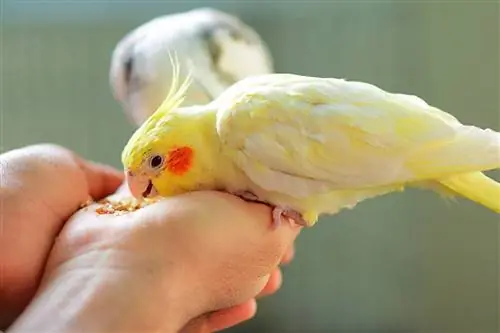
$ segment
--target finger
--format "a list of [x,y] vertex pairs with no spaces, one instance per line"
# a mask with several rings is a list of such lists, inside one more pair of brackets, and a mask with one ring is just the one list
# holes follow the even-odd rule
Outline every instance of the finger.
[[293,260],[295,253],[295,249],[294,244],[292,244],[285,253],[281,260],[281,264],[288,264]]
[[95,200],[101,199],[115,192],[122,183],[124,179],[124,174],[113,167],[97,163],[84,161],[81,164],[82,169],[85,173],[89,189],[89,195]]
[[192,319],[183,327],[182,327],[178,333],[212,333],[212,331],[209,326],[208,320],[206,315],[202,315],[200,316]]
[[278,268],[272,272],[266,285],[265,286],[257,296],[257,298],[259,298],[271,295],[278,291],[282,284],[283,279],[281,270]]
[[207,317],[208,325],[212,331],[219,331],[231,327],[248,320],[254,317],[256,313],[257,309],[257,304],[255,299],[251,299],[244,303],[228,308],[224,309],[214,312]]
[[185,326],[181,329],[180,333],[203,333],[219,331],[223,330],[236,325],[254,317],[256,313],[257,305],[255,299],[250,299],[250,300],[238,305],[213,312],[212,313],[203,315],[193,319]]

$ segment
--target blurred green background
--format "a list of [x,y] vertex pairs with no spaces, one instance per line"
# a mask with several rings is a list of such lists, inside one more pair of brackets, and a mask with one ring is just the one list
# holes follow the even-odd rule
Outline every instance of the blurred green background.
[[[220,1],[102,1],[4,1],[2,17],[1,68],[1,148],[5,150],[42,141],[58,143],[75,150],[86,157],[120,166],[120,152],[132,130],[110,92],[107,75],[111,52],[117,41],[131,29],[156,16],[203,6],[211,6],[237,15],[257,30],[268,43],[274,57],[277,71],[319,76],[331,76],[368,81],[388,90],[415,94],[458,117],[463,122],[499,130],[499,35],[499,2],[389,1]],[[446,202],[431,192],[409,190],[402,194],[395,194],[364,202],[354,209],[322,220],[314,229],[304,231],[298,239],[296,260],[286,269],[284,285],[276,296],[262,300],[256,319],[229,331],[236,332],[445,332],[489,333],[500,332],[499,232],[498,215],[467,201]]]

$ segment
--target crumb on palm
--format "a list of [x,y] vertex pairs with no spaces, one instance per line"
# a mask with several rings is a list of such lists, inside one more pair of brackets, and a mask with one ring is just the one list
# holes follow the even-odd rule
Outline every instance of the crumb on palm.
[[82,209],[92,204],[93,203],[95,202],[93,200],[90,196],[86,201],[79,206],[80,209]]
[[[100,215],[121,215],[136,211],[144,207],[157,201],[158,200],[154,200],[140,201],[133,199],[111,200],[106,198],[96,202],[100,205],[94,211]],[[95,202],[89,198],[85,203],[81,205],[81,209],[87,207]]]

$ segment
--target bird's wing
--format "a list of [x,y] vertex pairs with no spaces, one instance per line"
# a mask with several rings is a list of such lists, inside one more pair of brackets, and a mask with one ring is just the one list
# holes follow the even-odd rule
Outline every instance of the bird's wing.
[[463,125],[454,117],[435,108],[415,96],[388,93],[370,84],[333,79],[322,79],[283,74],[264,76],[244,80],[232,87],[215,102],[218,108],[217,130],[221,140],[223,149],[253,182],[264,189],[303,197],[331,190],[349,190],[389,185],[442,177],[452,173],[468,172],[500,167],[499,159],[500,133]]

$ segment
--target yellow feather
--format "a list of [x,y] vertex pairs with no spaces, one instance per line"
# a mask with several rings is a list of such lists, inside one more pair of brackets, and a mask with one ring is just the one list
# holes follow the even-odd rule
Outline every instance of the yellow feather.
[[192,69],[190,68],[188,73],[183,83],[179,86],[181,67],[176,53],[174,50],[174,58],[169,51],[169,57],[172,67],[172,82],[166,97],[159,107],[158,107],[157,111],[163,115],[171,110],[178,108],[183,102],[186,97],[187,92],[192,82]]
[[439,181],[441,184],[464,197],[468,199],[484,206],[500,214],[500,183],[499,183],[480,172],[476,172],[474,173],[467,173],[449,177]]
[[174,50],[174,57],[169,51],[169,56],[172,67],[172,82],[167,95],[164,100],[154,113],[141,125],[131,137],[122,152],[122,163],[132,168],[137,168],[142,161],[146,152],[144,148],[137,148],[146,145],[151,138],[152,130],[157,127],[159,121],[160,121],[173,110],[177,109],[183,103],[192,80],[192,68],[190,67],[183,84],[179,85],[181,68],[176,52]]

